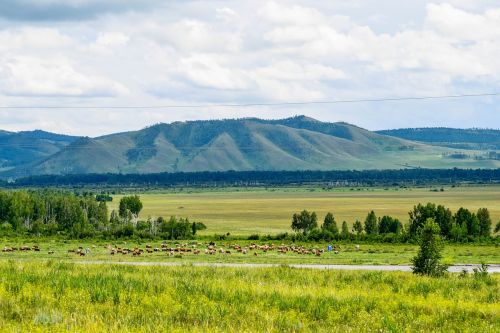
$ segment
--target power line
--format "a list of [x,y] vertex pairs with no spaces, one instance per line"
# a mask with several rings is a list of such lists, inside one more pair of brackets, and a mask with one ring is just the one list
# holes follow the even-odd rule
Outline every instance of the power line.
[[179,105],[148,105],[126,106],[122,105],[116,106],[77,106],[73,105],[63,106],[44,105],[34,106],[0,106],[0,109],[159,109],[182,108],[201,108],[224,107],[248,107],[271,106],[282,106],[305,105],[338,104],[374,102],[406,101],[415,100],[453,99],[458,98],[487,97],[500,96],[500,92],[496,92],[492,93],[465,94],[451,95],[427,96],[403,97],[396,97],[374,98],[358,99],[336,100],[314,101],[279,102],[273,103],[238,103],[216,104],[201,104]]

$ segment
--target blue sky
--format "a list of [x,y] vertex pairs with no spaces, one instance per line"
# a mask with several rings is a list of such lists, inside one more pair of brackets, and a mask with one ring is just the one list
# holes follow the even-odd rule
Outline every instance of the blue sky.
[[[247,103],[269,103],[466,94],[500,92],[500,4],[496,1],[481,0],[415,1],[380,0],[376,1],[263,1],[256,0],[222,1],[156,1],[109,0],[105,2],[94,0],[5,0],[0,3],[0,105],[36,107],[32,109],[0,109],[0,129],[17,130],[41,129],[64,133],[94,136],[118,131],[133,130],[156,123],[183,120],[248,117],[277,118],[303,114],[325,121],[346,121],[370,129],[428,126],[500,128],[500,97],[323,105],[248,107],[221,107],[165,109],[106,109],[106,106],[130,106]],[[97,106],[102,108],[88,110],[35,108],[42,105],[67,106]]]

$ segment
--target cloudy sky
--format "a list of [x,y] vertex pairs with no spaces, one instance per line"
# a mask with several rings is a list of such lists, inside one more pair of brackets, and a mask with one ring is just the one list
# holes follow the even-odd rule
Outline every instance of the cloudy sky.
[[[155,123],[183,120],[248,117],[276,118],[303,114],[325,121],[346,121],[370,129],[428,126],[500,128],[500,97],[332,104],[255,106],[240,107],[212,106],[192,108],[143,108],[154,106],[273,103],[492,93],[500,92],[500,4],[498,0],[449,0],[445,1],[397,0],[305,0],[171,1],[149,0],[1,0],[0,6],[0,129],[16,131],[36,128],[63,133],[95,136],[112,132],[138,129]],[[4,106],[29,106],[29,109],[9,109]],[[67,106],[92,107],[88,109],[63,108]],[[114,106],[133,107],[128,109],[109,108]],[[39,108],[53,105],[60,108]]]

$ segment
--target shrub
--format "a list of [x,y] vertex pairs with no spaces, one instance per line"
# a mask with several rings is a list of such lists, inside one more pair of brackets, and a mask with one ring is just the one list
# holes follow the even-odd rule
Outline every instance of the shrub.
[[418,238],[420,249],[416,257],[412,259],[413,266],[412,269],[415,274],[434,276],[441,276],[447,271],[447,266],[440,263],[441,256],[441,252],[443,248],[442,242],[440,236],[440,229],[433,219],[428,219],[420,230]]

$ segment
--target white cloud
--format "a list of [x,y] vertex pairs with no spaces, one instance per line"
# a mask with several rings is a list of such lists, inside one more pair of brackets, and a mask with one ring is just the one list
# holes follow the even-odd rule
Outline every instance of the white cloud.
[[347,75],[342,70],[318,64],[312,64],[306,63],[304,66],[290,60],[273,63],[264,67],[258,68],[255,72],[258,76],[262,76],[271,79],[287,81],[308,81],[331,80],[347,79]]
[[42,59],[33,57],[19,56],[18,57],[3,59],[0,66],[0,93],[13,96],[73,96],[100,97],[115,96],[126,92],[126,88],[122,85],[100,76],[87,75],[75,70],[67,60],[63,58]]
[[20,50],[28,47],[38,49],[49,49],[65,47],[71,44],[72,40],[67,36],[60,33],[59,30],[53,28],[39,27],[24,27],[18,28],[0,30],[0,51],[5,52],[11,52]]
[[219,20],[221,20],[230,21],[234,19],[238,16],[236,12],[232,9],[227,7],[223,7],[221,8],[216,8],[216,15]]
[[427,5],[427,12],[426,23],[428,28],[435,30],[445,36],[460,40],[466,40],[474,42],[478,42],[486,40],[498,40],[500,37],[500,8],[487,10],[481,14],[472,13],[456,8],[446,2],[441,4],[431,4]]
[[289,6],[280,4],[272,1],[266,3],[259,11],[260,16],[272,22],[283,24],[305,25],[316,24],[324,20],[324,16],[315,8],[296,5]]
[[[21,12],[18,4],[11,20],[0,21],[0,105],[34,104],[121,105],[162,105],[167,104],[287,102],[313,100],[357,99],[398,96],[415,96],[500,91],[500,5],[494,0],[397,1],[393,0],[363,1],[279,0],[271,1],[175,1],[160,5],[153,11],[143,11],[126,0],[113,0],[113,6],[101,7],[93,0],[91,5],[56,0],[54,6],[44,4],[41,8],[48,13],[57,7],[59,11],[50,17]],[[451,101],[424,105],[414,102],[401,106],[385,104],[364,104],[275,108],[150,110],[85,111],[83,119],[75,113],[51,111],[25,113],[22,118],[10,115],[11,123],[1,117],[0,128],[12,129],[14,120],[32,127],[37,123],[50,129],[64,117],[65,129],[93,134],[138,128],[151,122],[203,118],[257,116],[269,118],[304,113],[326,120],[346,120],[370,128],[414,126],[425,115],[428,127],[436,120],[469,126],[500,126],[500,117],[491,112],[495,107],[494,100],[461,101],[469,107],[459,107]],[[117,9],[118,4],[126,4],[126,9]],[[111,118],[103,125],[103,115]],[[88,11],[81,15],[74,8]],[[0,17],[10,15],[5,11]]]
[[215,57],[208,55],[199,55],[183,59],[180,62],[181,67],[178,69],[180,74],[191,80],[195,84],[209,88],[225,90],[241,90],[249,87],[249,83],[243,72],[231,69],[219,64]]
[[96,41],[97,45],[114,47],[118,46],[122,46],[127,44],[129,40],[128,36],[122,33],[118,32],[109,32],[105,33],[100,33]]
[[186,52],[190,53],[195,52],[228,52],[237,51],[240,47],[241,40],[237,32],[230,32],[223,29],[218,30],[209,23],[191,19],[184,19],[168,24],[161,22],[150,22],[146,25],[145,32],[154,38],[161,45],[165,47],[172,47],[182,52]]

